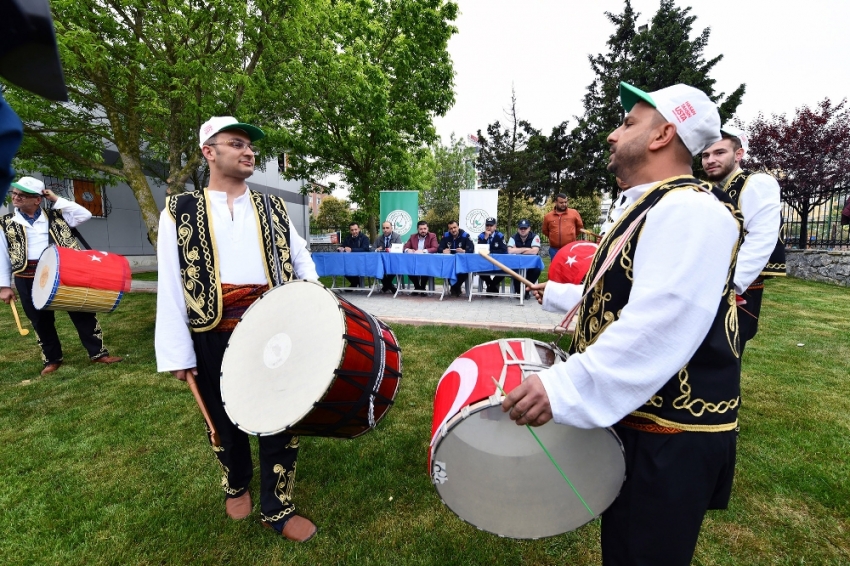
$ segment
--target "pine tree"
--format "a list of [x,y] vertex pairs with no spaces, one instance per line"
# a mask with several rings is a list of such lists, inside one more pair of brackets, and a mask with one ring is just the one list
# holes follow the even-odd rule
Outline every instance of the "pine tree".
[[691,34],[696,17],[691,14],[691,8],[678,8],[673,0],[662,1],[647,30],[637,31],[636,22],[640,14],[633,11],[630,0],[625,0],[624,12],[616,15],[606,12],[606,16],[616,28],[607,43],[609,52],[588,58],[597,78],[588,86],[584,101],[584,113],[572,133],[574,150],[570,163],[566,184],[569,193],[575,195],[588,194],[615,186],[613,176],[607,172],[608,152],[607,136],[620,125],[624,113],[619,100],[619,82],[625,81],[647,91],[653,91],[679,83],[689,84],[704,91],[718,105],[722,123],[728,120],[738,107],[745,91],[744,83],[729,95],[714,92],[716,81],[708,75],[722,59],[722,54],[706,61],[704,54],[710,35],[710,28],[706,28],[691,41]]

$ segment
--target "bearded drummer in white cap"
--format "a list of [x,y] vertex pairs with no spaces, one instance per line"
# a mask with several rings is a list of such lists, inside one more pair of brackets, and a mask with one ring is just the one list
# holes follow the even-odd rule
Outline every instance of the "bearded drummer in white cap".
[[738,314],[742,353],[747,341],[754,337],[757,331],[765,278],[786,275],[785,244],[781,237],[781,209],[780,188],[776,179],[766,172],[753,172],[741,170],[740,164],[748,149],[748,137],[744,131],[729,125],[721,127],[722,139],[702,152],[702,165],[709,180],[715,183],[728,194],[740,209],[744,219],[745,236],[738,258],[734,281],[736,293],[740,296]]
[[[550,420],[583,428],[613,426],[625,446],[626,478],[618,498],[602,515],[602,564],[690,565],[705,511],[727,507],[734,473],[740,382],[740,359],[732,278],[742,234],[740,215],[724,192],[692,176],[692,159],[721,138],[718,109],[702,91],[680,84],[649,93],[622,82],[619,95],[628,115],[608,139],[611,153],[608,169],[630,187],[623,192],[631,204],[613,224],[598,249],[585,282],[593,288],[582,298],[568,360],[530,377],[507,396],[502,406],[518,424],[542,425]],[[547,283],[543,297],[570,309],[579,300],[567,290],[576,285]],[[609,253],[614,259],[607,271],[601,267]]]
[[[250,190],[245,181],[254,173],[256,151],[252,143],[264,137],[262,130],[231,117],[213,117],[199,128],[199,146],[210,168],[210,184],[205,190],[170,196],[160,218],[158,253],[159,276],[155,342],[158,371],[170,371],[177,379],[186,380],[189,373],[195,376],[198,388],[222,443],[213,447],[222,469],[226,513],[234,521],[248,517],[254,508],[248,488],[254,470],[248,436],[231,422],[223,407],[220,386],[221,363],[230,336],[244,311],[273,284],[296,278],[319,280],[304,239],[295,230],[282,199],[270,195],[269,204],[284,234],[271,234],[265,210],[263,194]],[[283,434],[259,437],[261,517],[263,524],[290,540],[301,542],[311,539],[318,529],[309,519],[296,514],[292,500],[299,437]],[[279,262],[280,281],[270,281],[268,274],[275,279]]]

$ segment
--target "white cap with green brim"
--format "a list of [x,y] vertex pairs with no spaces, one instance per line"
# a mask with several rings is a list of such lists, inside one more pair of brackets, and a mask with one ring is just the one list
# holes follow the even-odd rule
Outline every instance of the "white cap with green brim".
[[238,129],[244,132],[249,138],[251,142],[256,141],[265,137],[265,133],[260,128],[246,123],[242,123],[232,116],[214,116],[201,126],[199,132],[199,146],[202,148],[205,142],[212,136],[222,131]]
[[649,93],[622,81],[620,87],[620,96],[621,102],[626,111],[630,112],[635,104],[642,101],[659,111],[667,121],[676,125],[678,135],[693,156],[700,154],[704,149],[720,140],[720,117],[716,106],[703,91],[687,85],[678,84]]
[[16,188],[21,191],[31,194],[42,195],[45,187],[44,183],[41,181],[32,177],[26,176],[20,179],[16,182],[12,182],[11,186]]

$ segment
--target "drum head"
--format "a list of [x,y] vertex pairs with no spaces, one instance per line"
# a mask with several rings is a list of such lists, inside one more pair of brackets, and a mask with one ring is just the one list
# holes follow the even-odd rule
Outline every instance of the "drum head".
[[227,415],[241,429],[253,435],[268,435],[280,432],[300,420],[323,395],[334,378],[334,371],[339,366],[344,346],[345,323],[336,296],[319,284],[306,281],[293,281],[268,291],[247,310],[231,336],[223,359],[221,377],[221,393]]
[[448,433],[437,444],[432,461],[432,480],[443,502],[462,519],[481,529],[504,537],[530,539],[552,536],[574,530],[599,516],[616,498],[625,477],[625,462],[620,441],[610,429],[580,429],[551,422],[534,430],[591,510],[592,514],[584,506],[526,427],[517,426],[499,406],[491,406],[488,400],[471,406],[467,418],[459,415],[449,423]]
[[48,246],[41,255],[36,269],[32,291],[32,301],[36,309],[42,309],[49,304],[58,289],[59,283],[58,270],[59,264],[58,251],[55,246]]

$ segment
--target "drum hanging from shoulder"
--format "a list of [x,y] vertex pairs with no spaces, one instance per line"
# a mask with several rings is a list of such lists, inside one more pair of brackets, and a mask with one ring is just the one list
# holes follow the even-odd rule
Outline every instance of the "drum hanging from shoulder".
[[625,477],[625,460],[619,439],[611,429],[581,429],[551,422],[533,429],[584,500],[579,499],[526,427],[516,425],[501,408],[502,397],[493,379],[508,393],[527,376],[565,360],[565,354],[549,345],[530,339],[505,339],[476,346],[458,357],[443,374],[436,390],[429,461],[432,482],[443,502],[463,520],[482,530],[509,538],[530,539],[552,536],[574,530],[599,516],[616,499]]
[[121,255],[92,250],[79,250],[51,245],[42,253],[35,272],[32,293],[33,305],[40,310],[51,310],[93,312],[111,312],[117,307],[125,292],[130,291],[131,279],[131,271],[128,260]]
[[396,396],[402,372],[401,352],[394,334],[384,323],[317,283],[306,281],[292,281],[269,291],[248,308],[233,332],[224,355],[221,373],[221,394],[228,417],[241,429],[250,434],[263,436],[279,433],[346,438],[353,438],[371,430],[386,414]]

